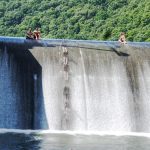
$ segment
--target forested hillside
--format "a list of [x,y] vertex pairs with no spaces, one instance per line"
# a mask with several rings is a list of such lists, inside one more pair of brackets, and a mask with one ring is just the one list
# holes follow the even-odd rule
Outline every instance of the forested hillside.
[[109,40],[117,40],[119,33],[123,31],[126,32],[127,38],[130,41],[150,41],[150,0],[0,0],[0,36],[25,36],[26,31],[30,26],[33,30],[36,27],[40,27],[42,34],[42,38],[78,39]]

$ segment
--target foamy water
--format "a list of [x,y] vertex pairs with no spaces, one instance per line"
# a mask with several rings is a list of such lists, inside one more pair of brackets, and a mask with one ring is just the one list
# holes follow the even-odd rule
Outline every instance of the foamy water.
[[37,131],[30,130],[24,131],[26,130],[15,130],[1,129],[0,132],[0,149],[4,149],[9,150],[11,149],[16,150],[20,149],[37,150],[84,150],[82,149],[91,150],[95,149],[98,150],[106,150],[104,149],[111,150],[148,150],[150,145],[150,134],[143,133],[139,133],[117,132],[97,132],[99,133],[93,132],[81,132],[65,131],[59,132],[61,131],[41,130],[35,130]]

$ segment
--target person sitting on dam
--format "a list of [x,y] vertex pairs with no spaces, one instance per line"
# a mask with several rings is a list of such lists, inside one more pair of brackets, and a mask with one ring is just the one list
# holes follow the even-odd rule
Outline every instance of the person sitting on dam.
[[40,28],[36,28],[33,33],[34,33],[34,39],[39,40],[41,35],[41,33],[39,29]]
[[123,44],[124,44],[128,43],[126,42],[125,33],[123,32],[121,32],[120,36],[118,41]]
[[30,27],[29,29],[26,33],[26,39],[34,39],[34,35]]

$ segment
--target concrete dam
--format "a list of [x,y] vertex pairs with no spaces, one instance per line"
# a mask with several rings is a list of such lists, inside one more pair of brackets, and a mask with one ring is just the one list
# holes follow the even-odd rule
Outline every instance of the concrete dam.
[[117,42],[105,41],[63,40],[48,39],[36,41],[32,40],[27,40],[23,38],[0,37],[0,128],[15,129],[35,129],[60,130],[83,131],[114,131],[137,132],[150,132],[150,43],[143,42],[130,42],[125,45],[121,45]]

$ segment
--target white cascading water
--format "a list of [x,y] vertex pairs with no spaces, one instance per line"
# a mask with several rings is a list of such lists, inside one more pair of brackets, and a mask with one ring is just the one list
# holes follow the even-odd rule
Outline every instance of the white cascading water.
[[[89,49],[77,47],[66,47],[69,53],[68,55],[69,61],[69,72],[68,70],[69,77],[68,81],[64,81],[63,64],[63,46],[57,47],[35,48],[30,50],[42,67],[42,79],[45,108],[48,125],[50,130],[71,130],[76,131],[80,130],[85,131],[85,130],[92,131],[141,131],[150,132],[149,124],[150,126],[149,115],[150,111],[149,98],[150,80],[149,82],[150,68],[148,61],[144,61],[145,57],[149,60],[149,56],[144,49],[128,47],[125,47],[125,53],[130,54],[120,56],[113,52]],[[64,87],[69,87],[69,102],[68,111],[64,110],[65,106],[63,94]],[[66,122],[64,121],[66,116],[68,118]],[[40,116],[42,119],[42,114]]]
[[[34,57],[38,60],[39,63],[42,67],[42,88],[45,110],[46,117],[48,125],[48,128],[52,130],[56,129],[59,130],[62,128],[61,123],[62,120],[61,119],[62,112],[61,106],[63,91],[63,84],[62,86],[63,80],[62,71],[60,66],[59,63],[59,51],[55,51],[55,49],[45,48],[35,48],[35,53],[33,52]],[[42,110],[38,110],[41,108],[36,108],[38,109],[34,111],[40,116],[37,116],[38,122],[39,123],[40,121],[40,127],[38,125],[38,128],[44,128],[45,130],[46,126],[45,121],[43,115],[44,114],[38,113]]]
[[[133,101],[132,100],[132,95],[128,81],[126,71],[123,62],[119,62],[110,57],[105,56],[104,55],[105,59],[101,59],[101,54],[98,52],[96,55],[91,52],[87,52],[84,50],[80,49],[80,59],[82,59],[78,61],[79,64],[77,70],[80,64],[82,70],[78,78],[75,77],[71,80],[73,81],[71,85],[72,89],[72,93],[77,93],[76,95],[72,95],[71,102],[72,100],[72,108],[73,110],[72,115],[73,121],[72,130],[91,130],[106,131],[110,130],[115,131],[115,130],[122,131],[131,131],[132,125],[131,117],[129,109],[129,100]],[[79,71],[75,70],[75,72]]]
[[138,68],[138,75],[139,89],[140,93],[139,94],[139,103],[140,117],[139,122],[143,122],[141,123],[143,124],[139,125],[140,131],[144,131],[145,132],[150,131],[150,118],[149,120],[150,116],[150,66],[148,61],[146,59],[141,66],[139,63]]

